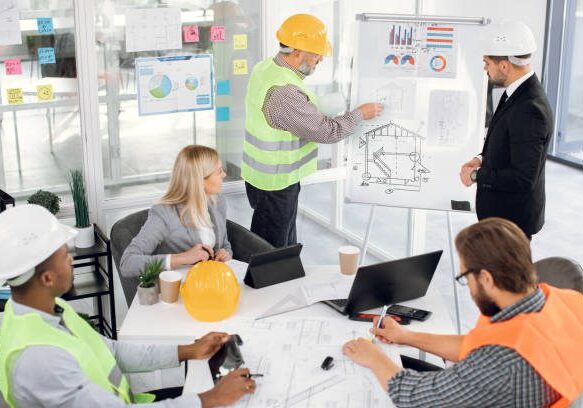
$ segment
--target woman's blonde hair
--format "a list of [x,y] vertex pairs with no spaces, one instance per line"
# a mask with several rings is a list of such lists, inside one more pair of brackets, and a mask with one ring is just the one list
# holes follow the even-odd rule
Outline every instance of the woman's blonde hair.
[[179,153],[175,161],[168,189],[160,201],[161,204],[180,206],[180,218],[183,224],[194,228],[207,227],[213,227],[208,210],[208,201],[214,198],[207,196],[204,190],[204,179],[211,175],[216,170],[219,163],[219,156],[216,150],[205,146],[197,145],[190,145],[183,148]]

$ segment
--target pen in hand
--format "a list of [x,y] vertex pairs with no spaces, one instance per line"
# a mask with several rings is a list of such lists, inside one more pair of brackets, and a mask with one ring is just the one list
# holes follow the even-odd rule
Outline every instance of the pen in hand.
[[[381,313],[377,322],[376,327],[378,329],[382,329],[383,327],[383,321],[386,315],[388,307],[388,305],[384,305],[382,309]],[[370,340],[373,342],[375,337],[373,333]]]
[[264,377],[264,375],[259,373],[248,373],[244,375],[242,376],[248,379],[259,377]]

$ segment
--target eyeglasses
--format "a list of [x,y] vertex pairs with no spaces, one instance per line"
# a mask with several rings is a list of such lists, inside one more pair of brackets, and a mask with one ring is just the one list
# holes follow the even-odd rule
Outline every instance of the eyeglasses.
[[471,268],[467,270],[455,277],[455,279],[459,284],[463,286],[467,286],[468,282],[467,275],[469,274],[478,271],[475,269]]

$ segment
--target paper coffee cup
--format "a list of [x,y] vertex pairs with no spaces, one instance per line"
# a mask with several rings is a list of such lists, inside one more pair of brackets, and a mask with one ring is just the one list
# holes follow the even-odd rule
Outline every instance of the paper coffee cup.
[[358,267],[358,263],[360,252],[360,248],[353,246],[343,246],[338,249],[340,268],[341,273],[345,275],[352,275],[356,273]]
[[166,303],[175,303],[178,299],[180,286],[182,275],[175,271],[164,271],[159,275],[160,289],[160,300]]

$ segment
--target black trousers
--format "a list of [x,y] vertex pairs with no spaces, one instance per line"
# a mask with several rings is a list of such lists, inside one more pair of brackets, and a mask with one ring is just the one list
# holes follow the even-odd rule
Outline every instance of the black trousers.
[[171,387],[173,388],[160,389],[158,390],[148,391],[148,393],[154,394],[156,398],[155,399],[156,402],[166,400],[164,399],[176,398],[182,395],[183,389],[183,387]]
[[251,231],[258,235],[277,248],[289,246],[297,243],[296,224],[297,211],[300,188],[299,182],[289,186],[283,190],[271,191],[267,191],[259,189],[246,182],[245,184],[247,195],[250,205],[254,209],[251,226]]

